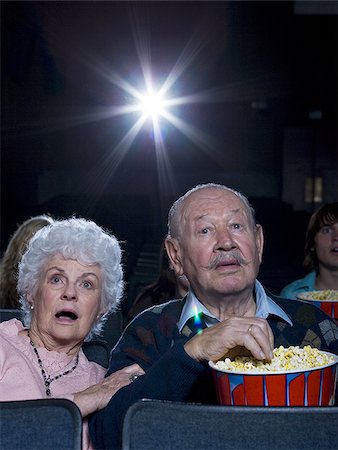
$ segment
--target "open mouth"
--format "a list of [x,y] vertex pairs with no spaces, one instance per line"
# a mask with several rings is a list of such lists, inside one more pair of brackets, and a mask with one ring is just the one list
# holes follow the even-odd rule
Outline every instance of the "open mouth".
[[70,311],[59,311],[59,312],[55,314],[55,317],[59,319],[60,318],[64,318],[69,319],[74,321],[77,320],[78,317],[74,312]]

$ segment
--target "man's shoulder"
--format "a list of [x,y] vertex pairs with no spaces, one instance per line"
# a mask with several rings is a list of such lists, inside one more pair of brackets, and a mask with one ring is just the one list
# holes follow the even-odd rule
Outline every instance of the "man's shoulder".
[[141,327],[151,328],[165,325],[167,327],[174,327],[177,323],[181,314],[182,310],[185,300],[178,299],[180,300],[172,300],[165,303],[153,306],[141,312],[129,323],[128,327],[133,328],[143,326]]

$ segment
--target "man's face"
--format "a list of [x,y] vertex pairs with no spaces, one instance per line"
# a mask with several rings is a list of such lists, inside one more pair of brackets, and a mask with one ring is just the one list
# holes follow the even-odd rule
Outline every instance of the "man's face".
[[177,245],[178,262],[175,268],[180,273],[184,273],[188,278],[198,298],[203,301],[204,298],[252,291],[261,260],[263,241],[261,228],[251,223],[249,213],[240,198],[231,192],[226,190],[208,188],[194,192],[184,202],[181,212],[181,227]]

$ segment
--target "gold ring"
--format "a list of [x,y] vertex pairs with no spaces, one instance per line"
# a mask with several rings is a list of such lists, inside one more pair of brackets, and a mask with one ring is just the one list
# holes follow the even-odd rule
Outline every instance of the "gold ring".
[[139,376],[139,374],[134,374],[129,377],[130,382],[132,382],[136,380]]

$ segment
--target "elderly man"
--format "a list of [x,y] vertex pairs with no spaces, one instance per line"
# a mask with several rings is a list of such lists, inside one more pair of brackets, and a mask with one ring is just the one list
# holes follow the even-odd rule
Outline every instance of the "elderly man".
[[108,374],[133,363],[139,364],[145,372],[130,385],[120,390],[103,410],[95,414],[90,423],[91,437],[96,448],[119,448],[121,444],[121,430],[124,414],[131,404],[141,398],[210,403],[216,402],[211,373],[207,361],[246,352],[262,360],[270,360],[273,348],[280,345],[309,345],[338,353],[338,329],[335,323],[317,307],[294,300],[284,300],[266,293],[263,287],[256,279],[261,261],[263,246],[263,235],[261,226],[256,224],[253,210],[245,197],[240,193],[222,185],[210,183],[192,189],[174,203],[169,213],[166,248],[172,264],[177,275],[186,275],[190,283],[190,289],[184,300],[177,300],[153,307],[143,312],[130,323],[112,354],[111,365]]

